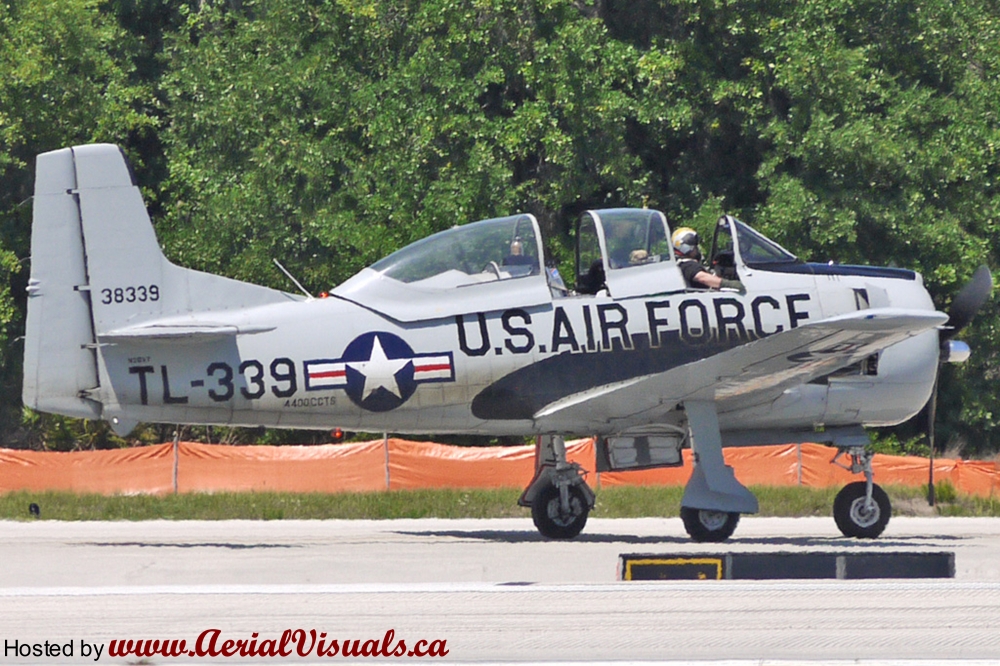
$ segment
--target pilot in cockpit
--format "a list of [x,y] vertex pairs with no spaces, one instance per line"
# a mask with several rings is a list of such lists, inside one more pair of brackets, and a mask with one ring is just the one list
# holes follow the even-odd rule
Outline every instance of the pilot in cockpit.
[[699,248],[699,237],[696,231],[687,227],[680,227],[672,234],[671,239],[677,263],[680,268],[688,288],[735,289],[741,294],[746,294],[746,289],[741,281],[723,278],[706,271],[701,262],[701,254]]
[[520,236],[516,236],[509,246],[510,251],[508,255],[503,259],[502,264],[505,266],[532,265],[536,263],[534,259],[523,254],[523,245]]

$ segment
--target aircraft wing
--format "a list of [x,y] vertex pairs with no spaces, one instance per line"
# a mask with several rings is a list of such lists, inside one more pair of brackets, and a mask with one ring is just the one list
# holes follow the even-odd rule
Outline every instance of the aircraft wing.
[[722,410],[735,409],[754,403],[763,397],[812,380],[854,363],[906,339],[945,324],[948,316],[940,312],[882,308],[864,310],[804,324],[666,371],[601,386],[554,401],[536,412],[534,420],[554,429],[577,432],[619,430],[647,422],[685,400],[715,400]]

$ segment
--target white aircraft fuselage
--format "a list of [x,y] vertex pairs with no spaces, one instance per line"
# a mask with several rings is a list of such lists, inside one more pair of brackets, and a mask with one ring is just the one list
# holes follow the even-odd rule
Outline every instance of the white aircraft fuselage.
[[[422,433],[471,433],[495,435],[527,435],[560,432],[611,434],[632,425],[634,419],[599,414],[569,424],[533,416],[549,403],[598,387],[669,370],[747,342],[831,316],[856,311],[855,290],[878,288],[890,295],[887,306],[934,310],[919,279],[776,275],[760,272],[742,276],[749,293],[685,292],[617,300],[606,294],[564,297],[528,307],[489,309],[488,298],[477,311],[404,323],[342,298],[298,299],[231,312],[213,312],[212,324],[259,332],[204,339],[139,338],[122,340],[100,349],[102,416],[130,421],[315,428]],[[722,430],[748,428],[896,424],[911,417],[928,401],[938,363],[937,334],[931,331],[884,350],[878,360],[877,374],[851,374],[787,388],[777,398],[720,412]],[[194,318],[180,317],[176,325],[196,322]]]
[[[870,471],[861,426],[891,425],[909,419],[923,407],[933,391],[942,350],[953,356],[954,345],[939,330],[949,317],[936,311],[919,274],[908,270],[806,263],[731,216],[719,219],[706,269],[725,279],[721,292],[686,283],[665,215],[646,209],[613,209],[585,212],[576,228],[576,282],[570,290],[547,260],[540,227],[532,215],[515,215],[454,227],[404,248],[355,275],[323,298],[303,297],[176,266],[165,259],[126,160],[116,146],[90,144],[39,155],[36,180],[25,354],[24,403],[33,409],[109,421],[120,434],[143,422],[342,429],[381,432],[541,436],[538,471],[522,502],[541,497],[536,523],[547,536],[567,537],[578,532],[594,499],[554,438],[565,434],[597,435],[607,464],[621,468],[679,464],[679,448],[694,445],[699,456],[682,505],[701,516],[691,535],[729,536],[739,514],[756,511],[756,501],[733,477],[721,456],[722,445],[816,440],[818,432],[854,457],[853,469]],[[881,531],[888,514],[864,527],[877,502],[869,475],[864,497],[849,494],[841,511],[870,535]],[[992,286],[987,273],[974,290],[980,303]]]

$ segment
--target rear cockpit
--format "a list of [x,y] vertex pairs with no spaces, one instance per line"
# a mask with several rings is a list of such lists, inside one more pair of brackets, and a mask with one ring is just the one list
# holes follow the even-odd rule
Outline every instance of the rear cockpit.
[[513,279],[542,274],[543,250],[537,222],[532,215],[523,214],[508,217],[486,220],[452,228],[412,244],[373,264],[370,269],[386,277],[420,288],[454,288],[494,281]]
[[336,288],[332,294],[402,321],[412,321],[459,315],[484,309],[526,308],[550,303],[554,295],[563,295],[566,290],[557,270],[547,267],[538,221],[530,213],[485,220],[451,228],[411,244],[366,268]]

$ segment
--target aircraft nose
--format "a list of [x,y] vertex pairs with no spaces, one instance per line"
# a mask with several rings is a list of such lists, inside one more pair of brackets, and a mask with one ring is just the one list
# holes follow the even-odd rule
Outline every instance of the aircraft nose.
[[942,344],[941,351],[941,362],[958,363],[963,363],[967,361],[971,354],[971,350],[968,344],[962,341],[954,340],[947,340]]

